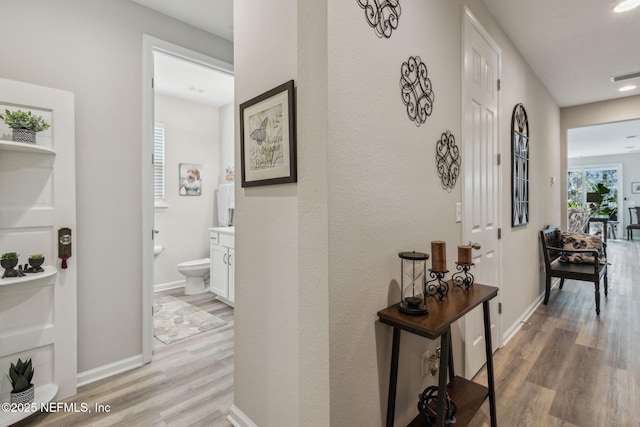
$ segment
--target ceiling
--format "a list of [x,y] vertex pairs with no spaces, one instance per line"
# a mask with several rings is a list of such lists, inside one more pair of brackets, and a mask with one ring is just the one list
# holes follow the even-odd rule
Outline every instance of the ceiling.
[[[559,106],[565,107],[635,95],[640,95],[640,77],[614,83],[610,82],[611,77],[640,71],[640,8],[621,14],[612,12],[619,0],[482,0],[526,61],[543,83]],[[131,0],[233,42],[233,0]],[[631,121],[576,129],[570,136],[569,157],[600,155],[604,146],[607,154],[626,153],[636,140],[626,139],[630,135],[639,135],[638,124]],[[627,92],[618,92],[619,87],[634,83],[638,88]],[[189,95],[191,83],[182,82],[181,91]],[[193,80],[193,86],[197,88],[204,86],[203,81]]]

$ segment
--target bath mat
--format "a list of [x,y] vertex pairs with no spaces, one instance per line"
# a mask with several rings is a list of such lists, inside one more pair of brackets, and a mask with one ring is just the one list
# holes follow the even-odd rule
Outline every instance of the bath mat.
[[172,296],[162,296],[154,299],[154,336],[164,343],[168,344],[224,325],[226,322],[219,318],[193,305]]

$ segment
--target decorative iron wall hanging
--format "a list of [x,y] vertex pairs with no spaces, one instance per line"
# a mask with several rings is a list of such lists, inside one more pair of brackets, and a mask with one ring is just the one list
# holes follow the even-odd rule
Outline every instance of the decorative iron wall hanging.
[[518,227],[528,224],[529,220],[529,128],[526,110],[522,104],[517,104],[513,109],[511,125],[512,133],[512,227]]
[[455,138],[450,131],[446,131],[437,142],[436,147],[436,162],[438,174],[440,177],[443,188],[450,192],[454,188],[460,172],[460,168],[461,158],[459,154],[459,149],[456,145]]
[[431,81],[428,77],[428,72],[426,64],[422,62],[419,56],[411,56],[401,67],[401,77],[400,82],[402,102],[406,107],[409,119],[415,122],[416,126],[419,126],[426,121],[427,117],[431,115],[434,101],[434,94]]
[[379,38],[390,38],[392,31],[393,30],[397,29],[399,17],[400,17],[401,11],[399,0],[357,0],[358,5],[365,10],[365,14],[368,24],[372,27]]

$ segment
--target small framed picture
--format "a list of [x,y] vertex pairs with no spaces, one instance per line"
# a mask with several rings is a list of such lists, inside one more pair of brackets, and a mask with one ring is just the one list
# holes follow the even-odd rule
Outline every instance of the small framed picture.
[[201,164],[189,163],[179,163],[179,194],[182,196],[200,196],[202,193],[202,188],[201,171],[202,167]]
[[632,182],[631,185],[631,192],[634,193],[640,193],[640,182]]
[[291,80],[250,100],[240,104],[241,154],[241,171],[242,187],[246,187],[297,182],[296,157],[296,129],[294,95],[294,82]]

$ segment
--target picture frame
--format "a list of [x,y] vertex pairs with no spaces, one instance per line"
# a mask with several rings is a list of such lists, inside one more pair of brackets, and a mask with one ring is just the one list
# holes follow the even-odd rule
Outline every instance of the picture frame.
[[179,163],[179,186],[178,190],[180,196],[200,196],[202,193],[202,180],[201,175],[202,165],[194,163]]
[[631,193],[637,194],[640,193],[640,182],[632,182],[631,185]]
[[294,96],[294,81],[291,80],[239,105],[240,106],[241,172],[241,187],[248,187],[297,182],[296,137],[296,112]]

